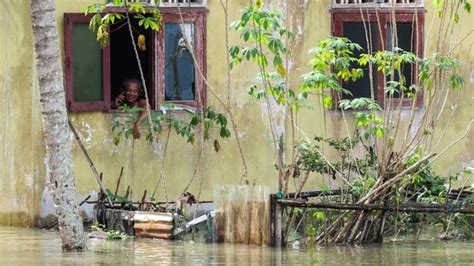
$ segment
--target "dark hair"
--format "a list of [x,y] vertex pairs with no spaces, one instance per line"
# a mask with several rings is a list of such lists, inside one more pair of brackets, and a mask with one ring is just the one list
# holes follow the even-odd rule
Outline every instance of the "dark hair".
[[129,85],[132,84],[136,84],[138,85],[139,93],[139,98],[143,98],[144,96],[144,90],[142,84],[139,79],[133,78],[129,78],[124,80],[122,86],[123,90],[126,90]]

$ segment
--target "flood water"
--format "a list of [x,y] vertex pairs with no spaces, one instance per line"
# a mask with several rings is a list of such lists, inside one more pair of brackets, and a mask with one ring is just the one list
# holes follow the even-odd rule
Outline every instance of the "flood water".
[[277,249],[265,247],[219,244],[210,244],[142,239],[137,240],[111,241],[91,239],[88,243],[88,251],[80,253],[61,253],[60,240],[57,232],[7,227],[0,227],[0,265],[95,265],[99,264],[136,265],[162,264],[167,265],[313,265],[325,265],[330,264],[349,265],[369,264],[382,265],[410,265],[414,264],[423,265],[474,265],[474,241],[457,241],[453,242],[429,241],[420,241],[416,243],[404,242],[387,243],[380,245],[372,245],[345,247],[325,247],[294,249]]

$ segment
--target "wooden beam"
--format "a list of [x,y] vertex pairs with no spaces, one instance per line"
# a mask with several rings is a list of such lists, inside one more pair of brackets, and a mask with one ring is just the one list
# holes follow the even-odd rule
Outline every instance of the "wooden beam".
[[277,205],[280,205],[292,207],[303,207],[308,208],[327,209],[350,210],[369,210],[367,211],[376,210],[390,211],[409,212],[418,212],[441,213],[461,213],[474,214],[474,208],[462,208],[451,205],[429,204],[402,204],[398,205],[392,204],[388,205],[376,204],[352,204],[332,203],[314,202],[310,202],[299,200],[279,199]]

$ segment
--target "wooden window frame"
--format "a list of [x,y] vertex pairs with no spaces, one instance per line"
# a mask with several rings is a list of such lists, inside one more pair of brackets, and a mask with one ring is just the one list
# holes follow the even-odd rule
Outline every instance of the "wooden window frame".
[[[161,103],[172,103],[184,105],[196,108],[200,107],[200,103],[205,107],[207,103],[207,96],[205,80],[207,73],[207,53],[206,49],[207,21],[207,16],[208,10],[204,7],[182,8],[181,16],[177,8],[173,7],[163,7],[159,9],[162,16],[162,29],[154,34],[152,45],[153,50],[151,63],[152,79],[150,82],[152,88],[148,88],[150,104],[155,107],[154,110],[160,110]],[[165,60],[164,27],[167,23],[182,23],[181,17],[185,23],[194,23],[194,48],[196,59],[198,66],[195,65],[196,92],[195,96],[195,100],[171,101],[165,101]],[[110,111],[111,99],[111,87],[110,46],[108,45],[102,50],[103,90],[103,100],[94,102],[78,102],[74,101],[73,48],[73,27],[75,23],[89,23],[91,16],[86,16],[80,13],[64,13],[64,20],[65,56],[65,86],[67,107],[69,111],[77,112],[86,111]],[[124,8],[110,8],[106,11],[113,12],[124,12]],[[197,99],[200,94],[201,100]]]
[[[343,9],[340,8],[336,9],[331,9],[331,30],[333,36],[343,36],[343,22],[376,22],[379,30],[383,32],[376,37],[377,42],[374,46],[374,51],[385,49],[385,44],[387,37],[387,26],[393,15],[393,9],[366,9],[353,8]],[[395,16],[396,22],[409,23],[415,23],[413,41],[412,45],[415,49],[415,54],[421,58],[424,53],[424,28],[425,14],[426,10],[422,8],[410,9],[400,9],[395,9]],[[384,74],[377,70],[377,86],[375,89],[375,99],[378,104],[383,107],[385,102],[384,82]],[[400,102],[402,107],[409,107],[413,105],[413,99],[405,98],[401,99],[395,98],[390,99],[393,107],[399,106]],[[423,92],[420,90],[417,94],[415,106],[420,108],[423,103]],[[412,72],[412,80],[417,81],[418,69],[415,68]],[[335,99],[342,99],[341,95],[335,95]]]
[[[203,8],[194,8],[189,12],[182,12],[182,20],[178,10],[175,8],[160,8],[163,19],[162,24],[163,29],[167,23],[182,23],[180,22],[194,24],[194,55],[196,56],[197,66],[195,64],[195,78],[196,82],[195,91],[195,100],[165,101],[165,68],[160,66],[166,66],[165,57],[165,44],[163,40],[165,39],[165,31],[161,30],[156,34],[157,52],[156,51],[157,57],[156,77],[159,77],[156,90],[157,92],[155,101],[161,104],[164,103],[170,103],[181,104],[197,108],[202,104],[206,106],[207,93],[205,81],[201,75],[200,70],[205,78],[206,77],[207,69],[206,54],[207,56],[206,45],[206,38],[207,34],[206,29],[207,28],[206,23],[207,9]],[[201,96],[200,100],[196,97]],[[186,8],[182,10],[190,10]],[[198,89],[200,93],[196,93]]]
[[102,51],[102,73],[103,79],[102,83],[103,91],[103,101],[85,102],[78,102],[74,101],[74,92],[73,53],[74,49],[73,44],[73,27],[75,23],[86,23],[88,24],[92,16],[87,16],[77,13],[64,13],[64,27],[65,49],[65,79],[66,101],[67,109],[70,111],[109,111],[111,102],[110,97],[110,46],[106,46]]

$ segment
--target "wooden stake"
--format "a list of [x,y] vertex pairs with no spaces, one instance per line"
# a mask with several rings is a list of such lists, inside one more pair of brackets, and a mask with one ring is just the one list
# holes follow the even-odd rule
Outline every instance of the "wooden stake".
[[142,199],[138,207],[139,210],[141,210],[141,209],[144,205],[145,200],[147,192],[147,190],[144,190],[144,195],[143,193]]
[[109,202],[110,206],[114,206],[113,205],[112,201],[105,192],[106,191],[104,186],[101,180],[98,172],[96,168],[82,142],[70,119],[68,117],[68,124],[72,131],[79,146],[87,160],[92,171],[99,185],[101,192],[105,194],[105,199]]
[[117,181],[116,188],[114,194],[114,199],[112,200],[116,200],[116,198],[120,184],[121,179],[123,174],[124,167],[122,165],[121,170]]

